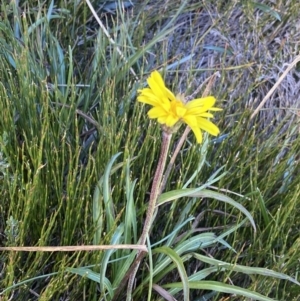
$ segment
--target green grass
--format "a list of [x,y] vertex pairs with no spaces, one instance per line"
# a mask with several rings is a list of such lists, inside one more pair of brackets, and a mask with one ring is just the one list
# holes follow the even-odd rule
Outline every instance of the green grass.
[[[145,79],[153,69],[162,70],[168,86],[174,91],[192,93],[215,72],[220,72],[210,92],[217,98],[217,106],[224,108],[215,121],[221,130],[220,138],[209,137],[203,145],[197,145],[191,134],[181,150],[166,185],[166,191],[180,189],[192,178],[189,188],[202,186],[220,167],[224,175],[212,185],[247,209],[253,216],[257,229],[256,234],[248,222],[241,223],[246,217],[232,205],[206,197],[184,197],[160,206],[150,236],[151,252],[139,270],[133,300],[163,300],[158,292],[149,293],[149,282],[175,293],[176,300],[184,300],[186,291],[177,283],[194,275],[195,279],[190,292],[190,300],[220,300],[224,300],[232,293],[226,285],[240,286],[277,300],[298,300],[300,289],[297,284],[271,273],[267,278],[259,269],[254,273],[241,273],[235,266],[242,265],[251,268],[267,268],[299,280],[300,177],[299,170],[299,90],[297,70],[292,70],[256,117],[250,121],[251,114],[298,52],[297,45],[298,33],[297,28],[299,5],[298,0],[280,1],[273,5],[266,1],[261,6],[252,1],[229,2],[220,0],[216,6],[212,1],[170,1],[165,5],[150,1],[130,6],[127,0],[116,4],[100,1],[92,3],[115,44],[110,41],[98,24],[85,1],[47,1],[43,4],[33,1],[21,1],[18,8],[13,2],[1,3],[0,36],[0,161],[0,246],[56,246],[122,243],[135,245],[141,233],[152,181],[161,147],[161,130],[155,121],[148,120],[145,107],[136,101],[137,90],[145,86]],[[118,287],[133,255],[128,249],[114,252],[26,252],[0,251],[0,300],[101,300],[112,300],[113,288]],[[204,260],[201,256],[209,254],[217,260],[233,264],[226,269]],[[210,292],[217,281],[224,283],[223,292]],[[225,233],[230,250],[223,241],[214,239]],[[182,131],[174,135],[171,150],[180,137]],[[245,297],[232,295],[230,300],[250,300]],[[125,288],[118,299],[125,300]],[[206,89],[204,84],[197,97]],[[201,171],[196,169],[202,161]],[[206,270],[207,277],[200,279]],[[124,11],[121,4],[129,6]]]

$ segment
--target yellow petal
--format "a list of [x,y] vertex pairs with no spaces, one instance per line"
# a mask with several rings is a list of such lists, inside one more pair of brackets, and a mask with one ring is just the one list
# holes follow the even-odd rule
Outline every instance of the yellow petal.
[[188,109],[187,115],[188,113],[188,115],[201,116],[204,112],[205,114],[208,110],[208,108],[206,107],[200,107],[198,108]]
[[163,79],[161,75],[158,71],[157,72],[156,70],[152,72],[150,76],[150,77],[154,78],[153,79],[159,87],[163,90],[165,88],[165,84]]
[[153,119],[155,118],[159,118],[163,116],[166,116],[167,114],[165,110],[162,109],[164,108],[158,107],[154,107],[148,111],[148,114],[149,118]]
[[163,107],[164,109],[165,110],[169,112],[171,109],[171,102],[165,97],[161,98],[160,101],[159,106]]
[[207,132],[211,134],[212,135],[216,136],[218,135],[220,131],[218,127],[210,121],[209,121],[206,119],[200,117],[198,118],[197,119],[198,127]]
[[138,96],[137,100],[140,102],[154,106],[157,106],[158,105],[158,101],[155,99],[150,98],[148,97],[142,96]]
[[176,98],[174,94],[167,88],[165,88],[165,91],[166,95],[165,95],[169,100],[174,101],[176,100]]
[[214,104],[216,100],[213,96],[208,96],[203,98],[195,99],[191,101],[186,104],[187,109],[200,108],[204,106],[207,107],[213,107]]
[[183,117],[184,122],[192,128],[198,127],[198,125],[197,118],[195,116],[191,115],[188,115]]
[[175,113],[178,117],[182,117],[186,114],[187,110],[185,107],[180,106],[176,106],[175,109]]
[[137,91],[141,94],[140,95],[150,96],[154,96],[156,97],[152,90],[149,88],[144,88],[144,89]]
[[147,81],[150,88],[145,88],[137,91],[140,93],[137,98],[138,101],[153,106],[148,112],[149,119],[157,119],[158,122],[168,127],[172,128],[180,121],[184,121],[192,130],[196,137],[198,143],[202,142],[202,129],[215,136],[219,134],[219,128],[206,118],[213,118],[213,114],[209,111],[221,111],[222,109],[213,107],[216,101],[215,97],[211,96],[195,99],[185,104],[185,99],[179,95],[175,96],[165,85],[163,78],[157,71],[153,71],[150,75]]
[[202,135],[201,131],[198,127],[194,127],[192,128],[191,128],[196,138],[197,142],[198,143],[202,143]]
[[179,120],[180,119],[176,116],[174,116],[170,114],[167,115],[167,116],[164,124],[169,127],[173,127]]
[[213,114],[206,112],[202,113],[201,114],[199,117],[212,118],[214,117]]
[[147,81],[150,88],[155,95],[160,98],[160,97],[164,97],[166,93],[165,89],[166,89],[164,82],[160,74],[156,71],[153,71]]

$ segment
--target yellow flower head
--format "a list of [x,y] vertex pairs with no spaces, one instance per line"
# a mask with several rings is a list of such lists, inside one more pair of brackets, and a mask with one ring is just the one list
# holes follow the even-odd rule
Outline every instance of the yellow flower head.
[[180,95],[175,96],[166,86],[160,74],[156,71],[153,71],[147,81],[150,88],[145,88],[138,91],[140,93],[137,99],[140,102],[153,106],[148,113],[149,118],[153,119],[157,119],[159,123],[170,129],[174,127],[179,122],[184,122],[191,128],[195,135],[198,143],[202,143],[202,136],[201,129],[215,136],[219,135],[219,128],[206,118],[213,118],[213,115],[207,111],[220,111],[221,109],[213,107],[216,101],[213,96],[195,99],[185,104],[184,98]]

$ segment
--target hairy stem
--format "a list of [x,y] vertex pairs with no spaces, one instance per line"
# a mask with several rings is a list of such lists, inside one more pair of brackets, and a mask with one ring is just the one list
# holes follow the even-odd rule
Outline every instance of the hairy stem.
[[[156,202],[159,195],[161,191],[161,185],[163,174],[165,167],[168,155],[169,148],[172,135],[163,131],[162,135],[163,139],[162,144],[159,160],[153,181],[152,186],[146,217],[143,230],[141,236],[139,240],[139,244],[144,245],[145,243],[153,222],[153,217],[155,210]],[[131,301],[132,297],[132,291],[134,280],[143,256],[139,256],[143,251],[138,253],[137,257],[134,263],[134,268],[129,277],[127,292],[127,301]]]

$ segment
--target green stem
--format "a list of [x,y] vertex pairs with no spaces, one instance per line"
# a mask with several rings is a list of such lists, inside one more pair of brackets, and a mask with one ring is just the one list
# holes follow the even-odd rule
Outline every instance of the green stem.
[[[161,185],[163,174],[165,167],[168,155],[169,148],[172,135],[163,131],[162,134],[162,145],[159,160],[153,181],[152,186],[146,217],[143,229],[141,236],[139,240],[139,244],[144,245],[145,243],[153,222],[153,217],[155,210],[157,199],[161,191]],[[135,277],[141,261],[144,256],[138,256],[143,252],[140,251],[134,263],[134,268],[129,277],[127,292],[127,296],[126,301],[132,301],[132,290]]]

